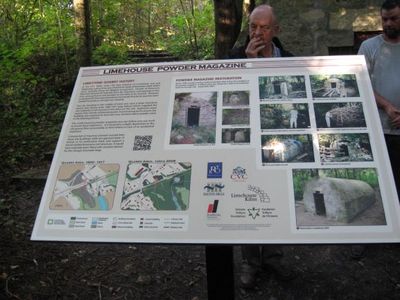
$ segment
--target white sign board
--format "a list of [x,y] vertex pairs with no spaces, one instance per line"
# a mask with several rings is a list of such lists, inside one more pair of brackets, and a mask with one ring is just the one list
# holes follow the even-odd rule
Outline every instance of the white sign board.
[[32,235],[32,240],[181,243],[329,243],[400,242],[399,205],[379,119],[363,55],[274,59],[254,59],[187,62],[81,68],[78,76],[54,157]]

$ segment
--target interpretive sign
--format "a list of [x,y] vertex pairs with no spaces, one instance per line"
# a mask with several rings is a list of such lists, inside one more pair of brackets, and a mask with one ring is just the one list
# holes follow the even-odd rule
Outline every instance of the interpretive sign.
[[32,235],[33,240],[190,243],[329,243],[400,242],[400,211],[389,161],[365,62],[364,56],[336,56],[275,59],[251,59],[89,67],[80,69],[49,174]]

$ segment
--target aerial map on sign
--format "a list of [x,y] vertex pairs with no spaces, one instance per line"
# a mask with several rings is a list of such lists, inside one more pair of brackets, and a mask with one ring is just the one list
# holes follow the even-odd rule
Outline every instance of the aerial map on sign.
[[121,205],[121,209],[126,210],[187,210],[189,205],[190,180],[191,176],[191,163],[135,163],[128,164]]
[[119,165],[115,164],[67,164],[61,166],[58,173],[56,185],[50,205],[50,209],[57,210],[110,210],[113,205],[116,184],[118,179]]

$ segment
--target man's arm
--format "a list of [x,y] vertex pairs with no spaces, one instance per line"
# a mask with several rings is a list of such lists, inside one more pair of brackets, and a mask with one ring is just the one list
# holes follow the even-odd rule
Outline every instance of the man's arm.
[[389,117],[391,121],[392,126],[396,128],[400,128],[400,110],[389,101],[385,98],[375,91],[374,92],[376,102],[379,108],[383,109],[385,112]]

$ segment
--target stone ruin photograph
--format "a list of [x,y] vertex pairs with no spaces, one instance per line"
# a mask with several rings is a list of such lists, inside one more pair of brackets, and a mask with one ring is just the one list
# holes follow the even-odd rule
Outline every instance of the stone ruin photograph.
[[195,93],[179,93],[175,94],[170,139],[170,144],[215,144],[216,120],[217,92],[197,92]]
[[337,74],[333,75],[310,75],[311,89],[313,98],[333,98],[354,97],[358,97],[360,96],[356,78],[355,74]]
[[248,91],[224,91],[223,94],[223,106],[249,106],[249,96],[250,92]]
[[249,144],[250,142],[250,128],[224,128],[226,129],[222,129],[222,141],[220,141],[224,144]]
[[304,103],[298,104],[260,104],[260,115],[261,129],[265,130],[270,129],[285,129],[310,128],[310,120],[309,113],[308,104]]
[[366,123],[364,114],[362,104],[361,102],[344,102],[342,103],[315,103],[314,106],[315,115],[317,128],[351,128],[349,127],[358,128],[366,128]]
[[313,145],[312,135],[308,134],[303,135],[261,135],[261,147],[262,163],[272,163],[305,162],[314,162],[314,158]]
[[293,182],[295,202],[296,220],[296,226],[341,226],[386,225],[386,220],[381,198],[377,172],[375,168],[339,168],[335,169],[293,169]]
[[222,116],[222,124],[225,125],[250,125],[250,109],[248,108],[244,108],[240,109],[223,109]]
[[292,99],[307,98],[306,88],[305,83],[305,76],[264,76],[259,78],[259,91],[260,99]]
[[369,137],[367,133],[355,133],[353,134],[319,134],[318,136],[319,150],[321,162],[340,162],[355,161],[353,162],[362,161],[373,161],[372,152]]

